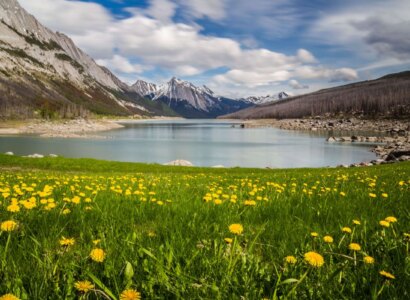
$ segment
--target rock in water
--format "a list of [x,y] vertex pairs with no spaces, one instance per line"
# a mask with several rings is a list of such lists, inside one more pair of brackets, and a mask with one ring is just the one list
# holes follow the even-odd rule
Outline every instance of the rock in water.
[[169,162],[164,164],[164,165],[173,166],[195,166],[192,163],[186,160],[176,160]]

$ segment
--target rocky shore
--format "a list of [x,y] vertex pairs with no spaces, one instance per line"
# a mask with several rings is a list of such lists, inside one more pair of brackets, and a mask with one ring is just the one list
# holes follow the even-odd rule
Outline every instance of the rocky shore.
[[113,121],[102,120],[98,120],[76,119],[77,120],[55,121],[36,120],[28,122],[16,127],[4,127],[0,128],[0,135],[32,134],[41,136],[42,137],[77,138],[104,138],[101,136],[91,134],[93,133],[102,131],[106,131],[123,127],[123,126]]
[[[319,117],[307,119],[296,119],[274,120],[270,119],[254,120],[247,120],[240,126],[244,128],[273,127],[289,130],[297,130],[319,132],[327,132],[332,135],[327,140],[327,142],[334,143],[368,143],[374,145],[373,152],[377,155],[378,159],[368,162],[364,162],[350,165],[350,167],[359,166],[366,166],[397,162],[410,160],[410,120],[367,120],[350,118],[346,119],[326,119]],[[354,132],[356,135],[343,135],[347,132]]]

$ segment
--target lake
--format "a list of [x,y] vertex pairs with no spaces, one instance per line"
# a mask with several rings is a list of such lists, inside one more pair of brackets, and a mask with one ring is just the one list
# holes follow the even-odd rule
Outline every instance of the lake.
[[228,167],[257,167],[286,168],[335,166],[341,164],[349,164],[376,159],[375,153],[370,152],[371,145],[350,143],[326,143],[329,133],[290,131],[274,128],[240,128],[234,121],[216,120],[177,120],[167,121],[160,121],[141,121],[121,123],[126,126],[121,129],[96,133],[106,138],[102,139],[80,139],[46,138],[31,136],[10,136],[0,137],[0,152],[12,151],[17,155],[26,155],[36,153],[45,154],[55,154],[66,157],[78,158],[82,157],[131,162],[164,163],[178,159],[188,160],[197,166],[209,166],[222,165]]

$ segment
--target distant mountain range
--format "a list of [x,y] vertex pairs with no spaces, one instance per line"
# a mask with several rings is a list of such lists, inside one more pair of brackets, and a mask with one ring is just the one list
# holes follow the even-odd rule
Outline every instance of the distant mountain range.
[[275,95],[259,96],[253,96],[246,98],[247,101],[254,104],[262,104],[275,101],[286,99],[290,97],[291,96],[287,93],[285,92],[281,92]]
[[158,86],[139,80],[132,87],[123,82],[105,67],[100,66],[89,56],[76,46],[70,38],[61,33],[55,33],[38,22],[35,17],[26,12],[16,0],[0,0],[0,117],[14,117],[25,118],[38,116],[49,117],[56,115],[67,117],[81,116],[90,112],[101,114],[118,115],[142,115],[155,116],[159,115],[180,116],[191,118],[211,118],[236,111],[253,105],[248,101],[216,97],[210,89],[204,86],[199,88],[188,82],[174,78],[164,85]]
[[150,99],[164,103],[177,113],[184,117],[191,118],[213,118],[227,113],[234,112],[251,106],[254,104],[244,99],[231,99],[223,97],[217,97],[213,91],[206,86],[198,87],[189,82],[178,79],[174,77],[168,83],[159,86],[139,80],[132,86],[133,90],[141,95]]
[[371,118],[410,118],[410,71],[393,74],[390,74],[375,80],[364,81],[337,87],[322,90],[308,94],[288,98],[273,102],[262,104],[223,116],[222,118],[253,119],[268,118],[284,119],[289,118],[297,118],[321,116],[351,116]]

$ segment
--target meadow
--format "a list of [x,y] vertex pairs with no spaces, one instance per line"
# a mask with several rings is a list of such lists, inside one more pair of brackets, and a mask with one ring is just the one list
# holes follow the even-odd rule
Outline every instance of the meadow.
[[0,155],[0,299],[119,299],[123,300],[142,299],[410,299],[410,163],[358,168],[291,169],[287,170],[190,168],[58,158],[31,159]]

